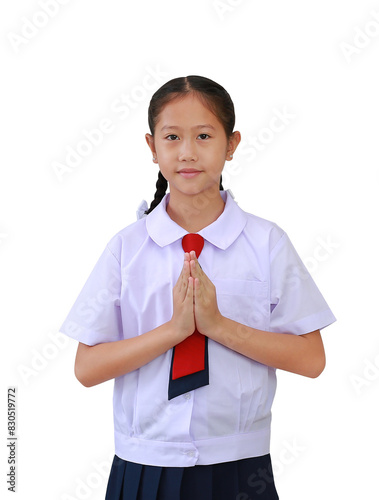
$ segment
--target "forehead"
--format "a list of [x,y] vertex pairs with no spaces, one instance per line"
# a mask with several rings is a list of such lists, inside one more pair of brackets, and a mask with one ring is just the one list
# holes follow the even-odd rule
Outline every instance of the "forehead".
[[161,127],[173,126],[184,127],[192,127],[201,124],[210,124],[215,128],[223,128],[222,125],[212,111],[206,106],[204,104],[202,100],[194,94],[192,93],[184,97],[177,97],[165,105],[159,115],[157,125],[161,130]]

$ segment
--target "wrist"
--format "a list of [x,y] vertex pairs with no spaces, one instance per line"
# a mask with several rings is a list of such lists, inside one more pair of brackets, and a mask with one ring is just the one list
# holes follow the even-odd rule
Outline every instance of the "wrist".
[[175,318],[173,318],[166,323],[167,333],[172,344],[172,347],[176,345],[184,340],[193,332],[195,328],[193,327],[190,332],[184,331],[180,324],[176,321],[175,322]]
[[227,320],[221,313],[217,313],[219,314],[217,315],[205,334],[208,337],[220,343],[222,343],[221,341],[223,337],[223,332],[225,332],[225,324]]
[[247,338],[252,336],[251,330],[253,329],[234,321],[220,314],[210,330],[208,337],[229,348],[238,352],[242,345],[246,343]]

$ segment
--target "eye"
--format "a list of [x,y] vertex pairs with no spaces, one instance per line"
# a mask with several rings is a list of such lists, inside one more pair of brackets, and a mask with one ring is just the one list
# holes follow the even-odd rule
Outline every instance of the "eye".
[[171,135],[166,136],[166,140],[167,138],[170,142],[171,141],[178,139],[178,136],[174,134],[169,134]]
[[203,140],[208,139],[206,138],[210,138],[210,136],[208,134],[204,133],[201,134],[200,133],[198,137],[202,139]]

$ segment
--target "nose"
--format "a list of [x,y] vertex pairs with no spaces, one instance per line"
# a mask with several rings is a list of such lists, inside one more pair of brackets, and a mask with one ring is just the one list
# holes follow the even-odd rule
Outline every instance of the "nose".
[[190,141],[187,141],[183,140],[179,154],[179,160],[182,161],[197,161],[197,157],[195,145]]

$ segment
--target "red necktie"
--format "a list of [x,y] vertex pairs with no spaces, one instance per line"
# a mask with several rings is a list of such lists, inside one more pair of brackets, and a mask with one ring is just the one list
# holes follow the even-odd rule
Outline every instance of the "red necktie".
[[[188,337],[182,342],[175,346],[172,368],[172,379],[174,380],[184,376],[204,370],[205,366],[205,337],[195,329],[194,333]],[[183,251],[188,252],[194,250],[198,259],[204,245],[204,241],[203,237],[197,234],[189,233],[183,237],[182,243]]]

